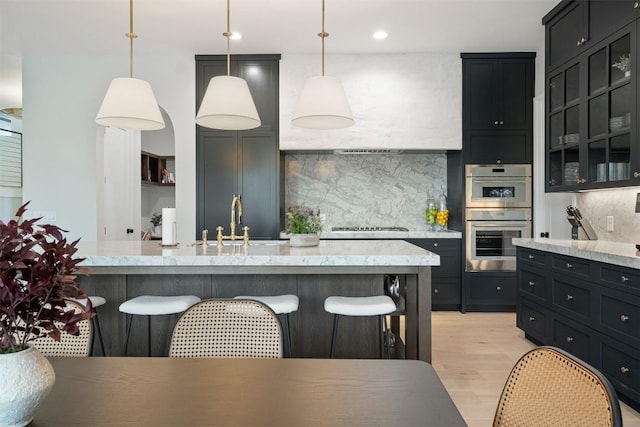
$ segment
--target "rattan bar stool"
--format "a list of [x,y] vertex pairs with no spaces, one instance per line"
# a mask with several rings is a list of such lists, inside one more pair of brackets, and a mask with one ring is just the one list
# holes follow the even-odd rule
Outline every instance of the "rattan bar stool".
[[388,347],[385,342],[385,335],[387,330],[386,315],[392,313],[396,310],[396,306],[393,300],[389,296],[383,295],[378,296],[356,297],[334,296],[330,296],[325,299],[324,308],[326,312],[334,314],[330,358],[334,357],[335,344],[337,333],[339,316],[378,316],[382,330],[381,339],[380,356],[382,357],[383,348],[387,346],[387,354],[390,358],[390,352]]
[[126,314],[126,331],[124,355],[127,356],[128,345],[133,317],[133,315],[143,315],[147,316],[148,324],[148,356],[151,356],[151,316],[162,315],[178,314],[183,312],[193,305],[201,301],[199,297],[190,295],[174,296],[166,296],[142,295],[123,302],[119,307],[119,311]]
[[288,350],[288,356],[293,357],[290,323],[289,315],[293,312],[297,311],[299,306],[299,299],[296,295],[288,294],[283,295],[265,296],[237,296],[233,299],[249,299],[257,301],[266,305],[277,315],[285,314]]
[[[89,356],[90,352],[92,337],[92,330],[93,324],[87,320],[83,320],[77,323],[80,332],[77,336],[64,333],[60,334],[60,341],[57,341],[50,337],[42,337],[33,341],[33,345],[43,354],[48,357],[84,357]],[[67,299],[66,304],[67,308],[65,311],[73,310],[76,313],[85,313],[85,305]],[[58,324],[59,329],[63,327],[63,324]]]
[[[97,335],[102,353],[103,356],[107,356],[106,355],[98,314],[96,308],[105,304],[106,304],[106,298],[99,296],[88,296],[88,299],[91,301],[92,309],[94,316],[91,320],[92,326],[95,329],[96,333],[91,335],[90,356],[94,356],[95,342],[95,335]],[[69,299],[81,305],[86,308],[87,302],[87,298],[79,299],[73,298]]]

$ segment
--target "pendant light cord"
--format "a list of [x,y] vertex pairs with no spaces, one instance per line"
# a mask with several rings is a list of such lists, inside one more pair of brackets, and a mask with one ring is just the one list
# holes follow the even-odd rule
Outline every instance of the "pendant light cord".
[[223,33],[223,36],[225,36],[227,40],[227,76],[230,76],[230,38],[231,34],[230,29],[230,0],[227,0],[227,25],[226,32]]
[[129,77],[133,79],[133,42],[136,37],[137,39],[137,35],[134,33],[133,28],[133,0],[130,0],[130,31],[124,35],[130,39],[130,68]]
[[325,38],[329,36],[329,35],[330,34],[325,32],[325,0],[322,0],[322,25],[321,32],[317,34],[321,38],[322,42],[322,74],[320,75],[324,76],[325,74]]

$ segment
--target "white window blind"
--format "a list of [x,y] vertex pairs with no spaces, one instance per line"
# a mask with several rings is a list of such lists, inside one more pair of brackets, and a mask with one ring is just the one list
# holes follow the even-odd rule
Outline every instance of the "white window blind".
[[21,134],[9,131],[0,130],[0,186],[15,187],[22,187],[22,149]]

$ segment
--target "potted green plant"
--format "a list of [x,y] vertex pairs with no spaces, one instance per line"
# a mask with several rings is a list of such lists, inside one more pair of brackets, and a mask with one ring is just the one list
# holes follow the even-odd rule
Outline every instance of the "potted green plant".
[[14,219],[5,223],[0,220],[0,376],[3,386],[0,395],[0,426],[26,425],[31,419],[36,408],[53,386],[55,375],[49,361],[32,345],[32,341],[47,337],[60,341],[61,332],[78,336],[79,330],[78,322],[92,317],[89,300],[86,313],[77,313],[73,310],[65,310],[67,298],[86,298],[76,279],[76,273],[86,273],[85,268],[77,267],[84,258],[75,258],[77,240],[69,244],[63,236],[65,231],[54,225],[35,225],[40,218],[22,219],[28,202],[19,208]]
[[295,205],[288,208],[287,213],[287,233],[290,234],[290,246],[315,246],[319,244],[319,235],[323,228],[323,223],[318,210],[314,210],[309,207],[301,205]]
[[161,228],[162,222],[162,215],[155,213],[151,216],[150,222],[154,227],[154,228],[153,232],[155,236],[161,236],[162,234],[162,226]]
[[613,67],[618,69],[622,72],[624,73],[625,77],[629,77],[631,74],[631,55],[629,54],[623,54],[619,57],[618,61],[612,64]]

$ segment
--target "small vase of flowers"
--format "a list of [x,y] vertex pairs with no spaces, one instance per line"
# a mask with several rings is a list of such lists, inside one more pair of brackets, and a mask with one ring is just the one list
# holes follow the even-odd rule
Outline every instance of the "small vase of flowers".
[[619,69],[620,71],[624,73],[625,77],[630,77],[631,73],[631,55],[629,54],[623,54],[619,57],[618,61],[612,64],[613,67]]
[[287,233],[290,234],[290,245],[295,247],[316,246],[319,244],[319,235],[323,228],[322,220],[319,215],[319,211],[303,205],[295,205],[288,208],[287,213]]
[[151,217],[150,221],[154,228],[152,233],[156,236],[161,237],[162,233],[162,215],[155,213],[151,215]]
[[80,313],[66,309],[67,298],[86,298],[76,279],[75,273],[86,273],[85,269],[77,266],[84,258],[75,258],[77,240],[69,244],[63,236],[63,230],[53,225],[35,225],[40,218],[22,219],[28,202],[17,209],[16,219],[6,222],[0,221],[0,376],[3,386],[0,395],[0,426],[28,425],[38,406],[51,389],[55,380],[53,368],[46,358],[32,345],[33,341],[46,337],[59,341],[62,333],[79,335],[79,322],[92,317],[90,301],[87,299],[87,311]]

